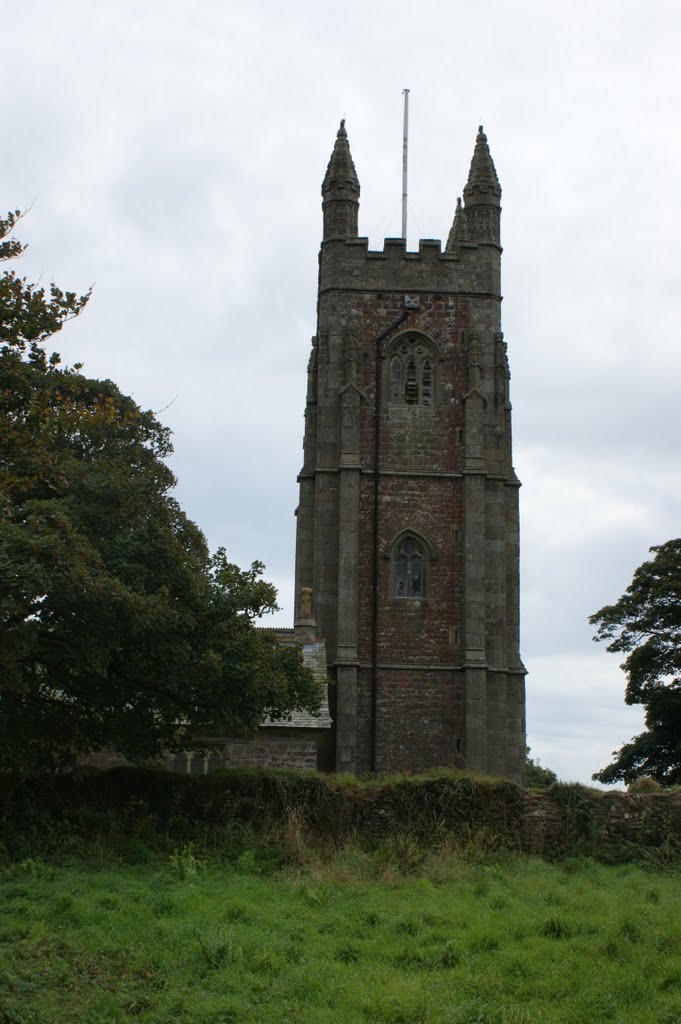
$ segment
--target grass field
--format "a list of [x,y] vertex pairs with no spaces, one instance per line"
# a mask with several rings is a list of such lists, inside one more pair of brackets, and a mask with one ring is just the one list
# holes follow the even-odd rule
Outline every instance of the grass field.
[[637,866],[603,866],[588,860],[555,864],[510,857],[495,863],[468,863],[440,853],[408,875],[385,851],[370,856],[350,849],[327,864],[275,871],[247,850],[234,865],[199,864],[188,848],[161,864],[116,867],[48,866],[30,861],[4,869],[0,877],[0,1024],[119,1024],[205,1024],[299,1022],[306,1024],[511,1024],[627,1022],[631,1024],[679,1024],[681,1020],[681,879],[678,873]]

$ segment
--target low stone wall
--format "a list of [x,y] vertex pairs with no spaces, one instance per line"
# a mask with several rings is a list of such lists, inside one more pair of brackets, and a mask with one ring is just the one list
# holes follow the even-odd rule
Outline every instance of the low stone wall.
[[[644,857],[658,864],[681,858],[681,793],[640,794],[602,793],[576,785],[556,785],[541,793],[527,793],[511,782],[448,772],[372,780],[350,779],[308,771],[238,768],[210,774],[176,774],[156,769],[127,767],[76,778],[65,775],[34,780],[29,788],[21,778],[0,775],[0,852],[10,859],[51,853],[66,822],[69,836],[87,843],[94,838],[99,845],[120,842],[121,835],[143,835],[151,846],[193,841],[195,836],[227,850],[234,824],[273,839],[293,818],[312,842],[339,844],[351,837],[371,843],[405,838],[428,847],[448,840],[548,857],[587,854],[614,861]],[[299,758],[308,761],[314,756],[314,741],[301,741]],[[282,737],[282,758],[290,756],[292,737]],[[270,736],[266,756],[273,755]],[[246,751],[233,751],[242,760]]]
[[666,854],[681,853],[681,792],[633,795],[595,791],[578,785],[557,784],[545,792],[526,792],[507,782],[449,786],[442,779],[432,783],[416,780],[394,786],[368,787],[362,794],[356,823],[359,830],[375,838],[382,838],[397,833],[425,834],[430,830],[433,836],[452,833],[474,838],[484,832],[487,843],[514,847],[524,854],[553,857],[577,853],[591,853],[614,860],[645,850]]
[[596,793],[581,787],[556,785],[547,793],[525,793],[521,838],[522,849],[528,853],[541,855],[567,853],[577,845],[615,854],[625,852],[627,847],[681,849],[681,793],[654,793],[635,795],[620,793]]

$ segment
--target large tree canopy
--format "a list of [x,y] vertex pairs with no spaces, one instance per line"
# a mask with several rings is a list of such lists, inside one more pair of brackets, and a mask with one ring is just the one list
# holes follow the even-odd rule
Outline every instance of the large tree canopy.
[[622,781],[629,783],[643,777],[650,777],[667,786],[681,783],[681,538],[650,549],[656,556],[635,571],[631,584],[616,604],[605,607],[590,617],[590,622],[598,627],[595,641],[608,640],[608,651],[627,654],[622,666],[627,676],[625,699],[628,704],[642,704],[646,709],[646,730],[614,753],[614,762],[594,775],[594,779],[607,783]]
[[[68,319],[79,314],[90,296],[36,288],[10,271],[0,277],[0,766],[23,770],[70,765],[89,752],[111,747],[136,760],[181,744],[187,731],[214,730],[233,735],[251,731],[267,716],[280,717],[296,709],[315,710],[319,691],[296,648],[280,646],[269,632],[256,629],[252,620],[276,607],[276,592],[262,577],[258,562],[245,572],[229,563],[222,549],[211,557],[203,535],[170,495],[175,480],[164,459],[171,451],[169,431],[109,381],[90,380],[76,367],[62,368],[58,355],[45,353],[44,344]],[[0,259],[19,256],[23,247],[9,236],[19,214],[0,220]]]

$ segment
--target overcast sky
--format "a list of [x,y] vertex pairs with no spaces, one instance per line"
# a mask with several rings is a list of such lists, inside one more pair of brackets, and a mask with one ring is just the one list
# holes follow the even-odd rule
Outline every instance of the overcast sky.
[[409,248],[421,237],[445,238],[469,167],[478,123],[483,122],[502,185],[503,319],[511,366],[516,469],[522,481],[522,648],[528,674],[528,739],[534,755],[564,778],[586,781],[642,724],[640,710],[625,707],[618,658],[593,643],[587,616],[619,596],[651,546],[679,535],[681,400],[681,4],[676,0],[505,0],[345,1],[204,0],[33,0],[4,14],[1,105],[3,209],[32,207],[18,234],[31,245],[21,272],[81,292],[96,283],[90,306],[54,343],[67,362],[84,361],[88,375],[111,378],[174,430],[178,498],[209,539],[242,566],[261,558],[280,592],[279,625],[292,624],[296,474],[301,464],[306,362],[315,325],[317,255],[321,229],[320,186],[340,118],[344,116],[361,185],[360,230],[374,248],[400,232],[402,89],[411,88]]

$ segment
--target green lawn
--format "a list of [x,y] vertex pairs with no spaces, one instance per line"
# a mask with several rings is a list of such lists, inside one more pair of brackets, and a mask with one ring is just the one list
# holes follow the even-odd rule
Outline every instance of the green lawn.
[[534,1024],[541,1022],[668,1024],[681,1023],[681,879],[676,872],[573,861],[562,865],[512,857],[497,864],[472,865],[439,857],[417,877],[402,877],[389,865],[347,853],[331,864],[294,875],[289,871],[258,874],[256,859],[246,853],[234,866],[196,866],[189,855],[160,866],[52,867],[30,862],[4,870],[0,876],[0,1024],[115,1024],[119,1022],[204,1024],[298,1022],[316,1024]]

